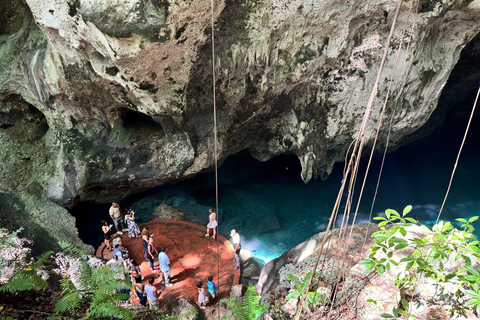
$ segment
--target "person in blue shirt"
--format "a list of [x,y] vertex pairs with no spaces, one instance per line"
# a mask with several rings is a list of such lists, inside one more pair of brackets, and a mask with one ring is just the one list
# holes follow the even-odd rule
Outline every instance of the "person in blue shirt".
[[114,255],[118,256],[121,259],[126,260],[129,258],[129,254],[127,249],[123,247],[119,244],[116,244],[115,246]]
[[166,287],[168,287],[174,285],[170,283],[170,278],[171,270],[169,265],[170,261],[167,255],[166,254],[167,249],[166,247],[162,247],[158,256],[159,263],[159,267],[162,273],[162,276]]
[[216,287],[214,282],[213,281],[213,277],[211,274],[209,277],[208,275],[207,282],[206,282],[208,289],[209,293],[213,299],[214,297],[215,299],[215,291]]

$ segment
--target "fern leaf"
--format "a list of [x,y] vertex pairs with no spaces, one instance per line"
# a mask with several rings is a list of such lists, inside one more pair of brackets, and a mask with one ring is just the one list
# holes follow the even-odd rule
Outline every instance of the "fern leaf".
[[82,319],[95,319],[107,317],[111,317],[119,319],[130,320],[134,318],[136,314],[132,310],[119,306],[113,306],[109,303],[100,304],[95,306],[91,308],[87,316]]
[[81,301],[80,294],[76,291],[65,294],[58,302],[54,310],[56,312],[63,312],[68,311],[72,314],[76,314],[76,312],[80,305]]
[[12,292],[17,291],[31,290],[31,289],[35,290],[39,290],[47,287],[48,286],[47,282],[40,277],[41,276],[28,276],[24,277],[20,276],[15,276],[15,279],[12,280],[0,287],[0,291],[8,291]]
[[51,260],[51,256],[52,256],[54,252],[52,251],[48,251],[41,254],[41,255],[37,257],[35,261],[32,265],[31,267],[34,269],[42,268],[43,267]]
[[44,319],[46,320],[73,320],[73,318],[62,316],[49,316]]

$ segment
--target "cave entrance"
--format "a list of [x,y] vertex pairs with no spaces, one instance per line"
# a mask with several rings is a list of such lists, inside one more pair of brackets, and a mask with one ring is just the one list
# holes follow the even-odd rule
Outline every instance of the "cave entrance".
[[136,139],[149,139],[154,138],[156,139],[163,138],[165,135],[162,125],[154,120],[149,116],[143,113],[126,108],[120,108],[118,111],[119,116],[123,122],[123,127]]

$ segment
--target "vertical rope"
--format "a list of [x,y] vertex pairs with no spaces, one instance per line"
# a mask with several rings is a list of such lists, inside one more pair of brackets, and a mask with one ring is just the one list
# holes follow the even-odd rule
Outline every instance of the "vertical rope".
[[[217,226],[215,227],[217,238],[219,233],[218,225],[219,217],[219,203],[218,170],[218,154],[217,123],[216,100],[216,91],[215,84],[216,80],[215,71],[215,44],[214,21],[214,0],[211,0],[211,36],[212,58],[212,79],[213,101],[213,116],[214,126],[213,130],[214,134],[214,147],[215,169],[215,209],[217,222]],[[218,290],[220,290],[220,277],[219,254],[219,247],[217,239],[215,239],[216,244],[217,264],[217,282]],[[217,315],[220,319],[220,308],[218,308],[218,313]]]
[[[408,71],[412,65],[413,59],[410,62],[408,67],[406,67],[407,63],[408,54],[410,47],[411,41],[407,46],[405,58],[403,62],[403,67],[402,74],[404,75],[403,84],[401,87],[397,97],[395,100],[394,106],[391,115],[388,132],[385,141],[385,148],[383,154],[374,194],[370,209],[368,222],[370,222],[372,218],[374,208],[377,196],[385,162],[387,152],[389,147],[389,143],[393,124],[394,117],[396,113],[398,105],[398,98],[402,93],[406,85],[408,78]],[[370,228],[370,223],[368,223],[360,255],[363,255],[364,249],[367,239]],[[411,32],[413,34],[415,30],[416,26],[416,20],[417,19],[413,18],[413,22]],[[417,1],[415,12],[415,17],[418,13],[420,1]],[[418,42],[421,44],[424,38],[423,38]]]
[[[215,71],[215,53],[214,30],[214,0],[211,0],[211,31],[212,53],[212,80],[213,100],[213,104],[214,136],[214,145],[215,167],[215,207],[217,215],[217,222],[218,220],[219,197],[218,186],[218,153],[217,130],[217,123],[216,104]],[[217,232],[218,230],[218,222],[217,224]]]
[[471,123],[478,100],[480,93],[480,87],[479,87],[471,113],[466,129],[464,135],[456,160],[454,165],[446,193],[442,204],[437,218],[436,222],[437,224],[439,220],[447,199],[456,170],[461,153],[463,149],[463,148]]
[[[394,79],[400,55],[402,51],[403,42],[405,34],[407,29],[408,23],[408,18],[406,24],[403,29],[398,51],[395,60],[393,69],[391,74],[387,91],[384,101],[379,120],[376,133],[365,173],[358,198],[356,207],[354,213],[353,222],[352,220],[350,231],[347,239],[342,238],[339,234],[339,241],[344,241],[346,250],[342,254],[340,271],[342,276],[339,278],[341,279],[345,277],[345,269],[344,271],[345,260],[348,250],[352,236],[354,227],[358,213],[363,194],[367,179],[370,169],[373,158],[374,153],[383,121],[384,116]],[[331,304],[335,303],[338,291],[335,287]],[[408,17],[411,14],[413,5],[413,0],[409,7]],[[368,226],[366,234],[365,232],[365,237],[367,237],[368,231]],[[377,187],[378,189],[379,179],[377,183]],[[348,295],[344,296],[347,300]],[[348,216],[347,218],[347,225],[348,223]],[[362,248],[363,251],[363,245]]]
[[[357,141],[354,146],[352,155],[349,162],[349,168],[351,168],[354,162],[355,154],[358,162],[362,154],[365,131],[369,120],[374,101],[377,93],[378,87],[388,51],[398,17],[401,6],[403,0],[398,0],[396,12],[392,24],[386,43],[384,53],[379,68],[374,86],[371,93],[360,129],[358,135]],[[330,218],[329,223],[323,237],[319,250],[315,264],[312,271],[312,276],[308,284],[306,285],[301,297],[294,319],[299,320],[303,309],[306,297],[317,267],[325,245],[327,237],[331,228],[333,218],[335,215],[335,210],[338,210],[339,203],[345,187],[346,176],[345,177],[337,197],[337,201],[336,202]],[[351,174],[352,177],[356,177],[358,172],[356,169]],[[358,170],[358,164],[354,166]]]

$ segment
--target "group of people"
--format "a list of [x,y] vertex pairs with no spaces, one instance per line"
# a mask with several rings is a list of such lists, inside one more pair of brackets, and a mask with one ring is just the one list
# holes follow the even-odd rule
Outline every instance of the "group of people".
[[[101,221],[102,229],[104,236],[104,242],[108,250],[114,250],[110,244],[110,238],[111,240],[110,231],[113,226],[115,226],[117,234],[122,235],[124,231],[128,231],[128,236],[131,238],[140,237],[140,231],[138,226],[135,221],[135,212],[130,209],[126,209],[123,213],[118,204],[114,202],[109,210],[109,214],[114,224],[109,224],[104,220]],[[124,225],[125,220],[127,227],[126,229]]]
[[[137,237],[141,237],[142,241],[144,259],[150,263],[150,270],[153,274],[161,270],[162,276],[162,282],[166,288],[173,285],[170,281],[171,271],[169,258],[167,254],[167,247],[162,247],[157,250],[153,242],[153,235],[147,226],[140,232],[138,225],[135,222],[135,214],[133,210],[127,209],[122,213],[118,204],[114,202],[109,210],[109,214],[114,224],[113,224],[108,225],[106,221],[102,221],[102,230],[104,234],[105,246],[110,250],[114,250],[112,259],[107,264],[114,267],[121,264],[130,269],[130,274],[135,292],[139,299],[141,305],[146,306],[148,301],[150,308],[158,309],[159,305],[159,298],[161,291],[154,286],[155,278],[150,276],[145,284],[142,283],[144,279],[140,268],[135,260],[130,258],[128,250],[119,243],[114,243],[114,248],[110,244],[110,239],[109,232],[114,225],[118,234],[122,235],[124,231],[128,231],[128,236],[132,238]],[[204,308],[211,298],[215,298],[215,293],[216,287],[213,281],[213,275],[206,278],[206,289],[201,281],[196,284],[198,292],[198,301],[201,308]],[[209,221],[207,225],[207,231],[205,236],[216,238],[217,232],[216,233],[217,223],[215,210],[211,208],[209,211]],[[241,249],[240,236],[235,230],[231,230],[231,234],[236,263],[236,270],[240,268],[239,253]],[[158,260],[158,268],[155,268],[155,260]],[[123,228],[126,220],[128,229]]]

